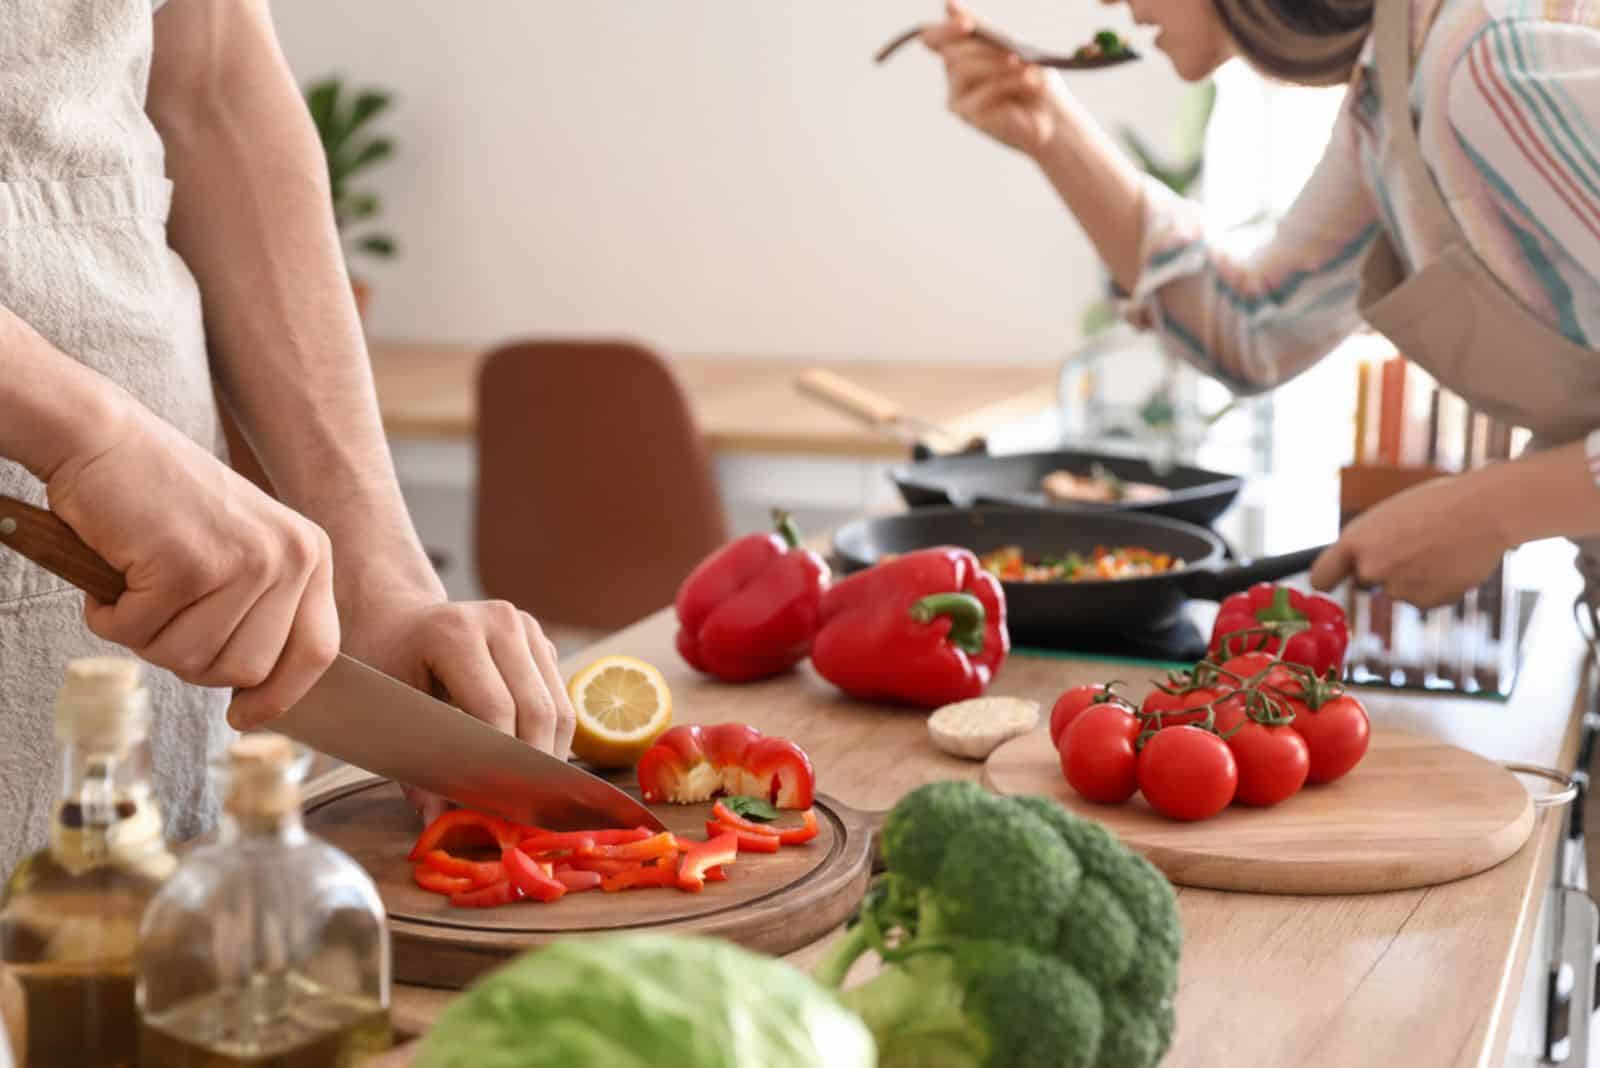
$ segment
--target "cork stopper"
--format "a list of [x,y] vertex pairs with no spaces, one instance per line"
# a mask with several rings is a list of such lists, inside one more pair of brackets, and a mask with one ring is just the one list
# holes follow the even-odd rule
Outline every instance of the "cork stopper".
[[124,657],[90,657],[71,660],[55,703],[57,737],[64,742],[120,747],[132,744],[143,738],[147,727],[149,710],[149,694],[141,685],[141,666],[137,660]]
[[309,753],[297,746],[286,737],[268,732],[243,735],[229,749],[226,762],[228,785],[225,807],[230,814],[241,818],[274,820],[298,811],[300,803],[299,786],[309,763]]

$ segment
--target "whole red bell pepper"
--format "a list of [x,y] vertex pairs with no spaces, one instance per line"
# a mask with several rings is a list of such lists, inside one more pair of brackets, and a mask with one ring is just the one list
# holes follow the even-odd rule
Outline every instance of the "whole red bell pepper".
[[908,553],[835,583],[822,600],[823,623],[813,643],[812,663],[820,675],[851,696],[863,700],[891,701],[929,708],[982,695],[1010,649],[1003,591],[997,579],[983,570],[973,552],[961,548],[939,547]]
[[1208,647],[1212,657],[1224,659],[1252,651],[1280,652],[1281,659],[1309,667],[1320,676],[1341,668],[1350,636],[1343,608],[1328,598],[1269,583],[1259,583],[1246,591],[1229,596],[1221,603]]
[[798,532],[788,514],[776,512],[777,533],[753,534],[734,541],[703,560],[679,587],[675,604],[680,626],[676,644],[681,655],[696,670],[729,682],[750,682],[786,671],[806,657],[820,618],[821,599],[830,577],[829,568],[816,553],[800,547]]

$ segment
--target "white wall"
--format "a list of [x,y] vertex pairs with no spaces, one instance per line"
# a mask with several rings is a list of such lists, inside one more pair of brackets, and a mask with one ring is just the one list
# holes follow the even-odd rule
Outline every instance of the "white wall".
[[[516,333],[625,332],[678,351],[756,355],[1056,359],[1074,338],[1079,311],[1097,286],[1098,268],[1086,241],[1030,166],[961,126],[943,110],[943,78],[930,57],[910,51],[880,70],[869,57],[893,33],[938,11],[932,0],[472,0],[278,0],[275,11],[286,51],[302,82],[330,72],[397,91],[399,105],[387,123],[403,154],[374,179],[404,252],[395,264],[362,268],[376,283],[375,336],[488,343]],[[1163,136],[1182,88],[1163,58],[1109,72],[1074,76],[1073,85],[1099,115]],[[983,13],[1024,39],[1070,48],[1100,26],[1131,29],[1125,10],[1051,0],[992,0]]]

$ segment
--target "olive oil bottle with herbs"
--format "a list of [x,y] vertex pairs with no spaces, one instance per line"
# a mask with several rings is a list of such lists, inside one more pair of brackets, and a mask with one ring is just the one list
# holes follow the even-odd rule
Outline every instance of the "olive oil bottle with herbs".
[[8,1005],[7,1026],[23,1052],[21,1063],[28,1068],[125,1068],[135,1063],[137,1028],[134,992],[134,964],[138,926],[148,902],[177,865],[163,838],[161,817],[149,788],[149,694],[140,684],[138,662],[119,658],[91,658],[72,661],[56,702],[56,728],[62,780],[48,848],[22,862],[6,884],[0,903],[0,985]]
[[219,772],[224,781],[224,819],[218,841],[193,850],[150,905],[141,927],[136,970],[137,1001],[140,1017],[139,1063],[150,1068],[348,1068],[390,1047],[390,957],[385,914],[373,882],[347,855],[308,834],[302,824],[299,791],[310,755],[280,736],[254,733],[235,742]]

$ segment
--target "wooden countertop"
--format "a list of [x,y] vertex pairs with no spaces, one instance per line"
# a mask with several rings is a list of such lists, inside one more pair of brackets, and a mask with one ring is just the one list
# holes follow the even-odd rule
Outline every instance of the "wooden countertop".
[[[820,366],[835,371],[897,402],[907,413],[945,427],[959,435],[978,434],[1054,406],[1057,368],[1050,364],[810,361],[695,356],[671,358],[711,448],[717,451],[893,458],[907,455],[907,445],[876,433],[797,394],[793,382],[803,370]],[[400,439],[467,440],[475,433],[476,367],[485,350],[458,346],[372,342],[370,349],[382,417],[389,436]]]
[[[1549,884],[1561,820],[1544,813],[1528,845],[1502,865],[1471,879],[1425,889],[1347,897],[1293,897],[1179,889],[1185,937],[1177,1005],[1177,1036],[1167,1067],[1233,1064],[1367,1068],[1379,1064],[1472,1066],[1502,1063],[1543,889]],[[740,688],[711,683],[689,672],[673,649],[674,622],[668,610],[605,640],[562,665],[568,671],[611,651],[641,656],[662,668],[670,682],[678,722],[741,720],[801,741],[819,770],[819,788],[858,808],[886,809],[913,786],[940,779],[979,778],[981,765],[945,756],[930,747],[921,715],[848,702],[806,668],[785,678]],[[1569,611],[1573,591],[1561,588],[1542,596],[1528,639],[1530,659],[1511,703],[1361,692],[1375,721],[1419,730],[1495,758],[1569,767],[1576,751],[1584,658]],[[1121,677],[1136,695],[1151,672],[1084,661],[1012,657],[991,692],[1037,698],[1046,707],[1068,685]],[[400,986],[395,991],[395,1022],[414,1033],[426,1027],[452,993]],[[802,968],[821,955],[826,940],[791,956]]]

